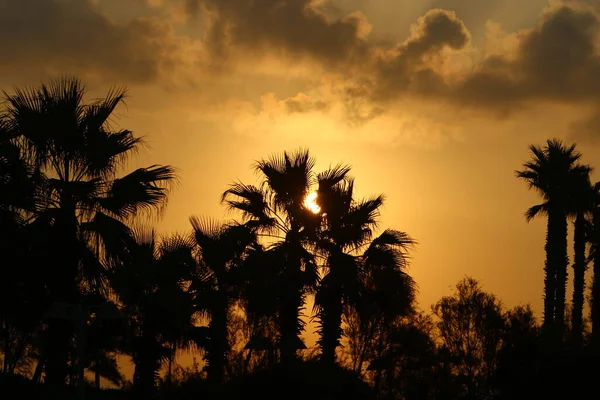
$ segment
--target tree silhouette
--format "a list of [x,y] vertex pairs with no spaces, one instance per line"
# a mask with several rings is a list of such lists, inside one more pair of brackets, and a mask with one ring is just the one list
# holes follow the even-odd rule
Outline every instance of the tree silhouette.
[[572,197],[571,212],[575,216],[574,229],[574,251],[573,274],[574,278],[573,283],[573,294],[571,320],[571,327],[572,339],[576,347],[581,347],[583,343],[583,332],[582,327],[585,284],[585,272],[587,268],[586,246],[587,240],[587,221],[588,215],[592,212],[594,204],[594,193],[589,176],[592,168],[588,166],[578,166],[572,170],[573,175],[570,179],[571,185],[571,193]]
[[[129,130],[111,131],[108,123],[111,115],[123,101],[125,94],[123,90],[111,90],[106,97],[89,104],[84,104],[85,88],[76,78],[62,78],[32,89],[15,89],[15,95],[6,95],[6,127],[20,142],[29,167],[44,174],[43,185],[38,186],[38,195],[43,206],[35,216],[52,227],[54,263],[61,266],[53,273],[50,285],[54,301],[74,304],[79,300],[80,289],[99,291],[104,289],[106,265],[105,260],[121,252],[128,230],[123,221],[141,211],[160,207],[166,199],[166,186],[174,177],[173,169],[165,165],[139,169],[120,178],[116,177],[118,170],[141,143]],[[67,349],[70,335],[68,323],[55,320],[49,328],[55,344],[50,346],[46,368],[46,381],[63,384],[67,373]]]
[[377,223],[378,211],[383,202],[382,196],[359,202],[353,198],[354,181],[346,176],[348,169],[343,166],[319,175],[318,203],[322,212],[324,224],[321,230],[317,248],[324,254],[326,272],[318,288],[315,299],[316,315],[320,321],[319,333],[320,337],[318,342],[322,349],[322,360],[332,364],[335,360],[335,352],[342,334],[341,323],[344,304],[352,304],[356,302],[364,272],[355,251],[367,245],[372,236],[372,229]]
[[600,182],[593,185],[593,199],[592,218],[588,234],[588,240],[590,243],[590,249],[589,260],[591,260],[593,267],[593,278],[591,290],[591,313],[590,313],[592,329],[592,344],[594,349],[597,350],[600,343],[600,257]]
[[256,241],[256,237],[253,231],[246,226],[237,224],[223,225],[207,219],[191,218],[196,246],[198,251],[199,268],[192,281],[190,291],[194,299],[195,306],[198,311],[209,316],[210,320],[208,327],[208,339],[205,348],[207,352],[208,376],[214,383],[219,384],[223,381],[227,356],[230,346],[228,342],[228,321],[232,308],[239,297],[243,280],[241,269],[248,250]]
[[288,363],[296,359],[300,341],[299,335],[304,328],[304,322],[300,319],[307,292],[314,289],[318,279],[316,262],[313,255],[308,248],[314,240],[320,219],[305,208],[304,201],[315,179],[313,172],[314,162],[307,151],[301,151],[291,154],[286,152],[281,156],[274,156],[269,159],[257,162],[255,169],[261,176],[261,187],[239,183],[233,184],[223,195],[223,201],[231,208],[242,212],[248,227],[255,229],[270,239],[269,251],[273,253],[271,259],[276,265],[278,270],[278,322],[281,336],[279,345],[283,362]]
[[492,379],[497,367],[497,359],[501,344],[504,322],[501,303],[494,295],[484,292],[477,281],[472,278],[468,277],[457,283],[455,295],[444,297],[432,307],[433,313],[438,319],[437,325],[442,345],[447,351],[455,367],[458,378],[465,383],[467,394],[476,398],[488,398],[492,393]]
[[575,145],[567,146],[557,139],[547,140],[546,146],[542,147],[531,145],[530,150],[533,159],[525,163],[522,170],[517,172],[517,177],[524,180],[541,195],[544,202],[527,209],[526,216],[528,221],[539,215],[547,215],[546,260],[545,266],[544,315],[543,325],[545,332],[556,340],[561,338],[564,331],[564,314],[568,259],[567,252],[567,214],[569,210],[572,189],[571,180],[575,170],[588,169],[577,164],[581,156]]
[[172,344],[188,343],[193,333],[193,320],[194,310],[191,296],[187,292],[186,287],[192,279],[195,268],[195,262],[192,255],[192,243],[184,238],[177,236],[158,241],[154,231],[142,228],[134,231],[135,242],[128,246],[126,255],[112,267],[110,281],[119,301],[123,306],[122,312],[128,317],[130,334],[127,347],[135,365],[133,385],[136,392],[144,399],[154,391],[157,380],[157,374],[162,361],[168,360],[173,349]]

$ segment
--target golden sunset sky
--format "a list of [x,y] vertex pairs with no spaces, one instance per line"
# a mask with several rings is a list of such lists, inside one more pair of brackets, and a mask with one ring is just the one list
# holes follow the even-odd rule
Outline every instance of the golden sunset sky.
[[527,146],[554,137],[577,143],[587,162],[600,167],[600,1],[489,0],[0,0],[0,87],[10,92],[15,85],[35,84],[61,74],[81,76],[93,96],[103,95],[111,85],[128,85],[129,97],[114,124],[145,136],[149,145],[134,164],[172,164],[179,169],[180,181],[158,226],[162,233],[188,231],[190,215],[230,218],[218,200],[231,181],[254,182],[253,161],[286,150],[309,148],[321,169],[341,161],[352,165],[359,196],[383,193],[388,197],[380,225],[406,231],[419,241],[410,269],[419,286],[419,304],[425,311],[467,274],[473,276],[510,306],[530,302],[540,315],[542,299],[545,226],[543,218],[528,224],[522,214],[539,199],[513,174],[529,156]]

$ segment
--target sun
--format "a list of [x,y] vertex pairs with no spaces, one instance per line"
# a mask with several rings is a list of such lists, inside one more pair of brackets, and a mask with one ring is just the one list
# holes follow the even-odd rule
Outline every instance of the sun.
[[317,192],[310,192],[306,197],[304,201],[304,205],[307,209],[316,214],[317,214],[322,210],[316,202],[317,196]]

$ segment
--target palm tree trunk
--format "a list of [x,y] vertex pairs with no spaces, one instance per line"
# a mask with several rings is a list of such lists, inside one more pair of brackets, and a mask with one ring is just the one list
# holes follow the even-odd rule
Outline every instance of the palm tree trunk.
[[573,341],[576,347],[580,347],[583,341],[582,328],[582,321],[584,297],[585,283],[586,258],[585,249],[586,245],[585,224],[585,215],[580,211],[576,216],[574,238],[574,261],[573,265],[574,281],[573,297],[572,304],[573,306],[571,319]]
[[545,277],[544,278],[544,303],[543,328],[546,338],[552,337],[554,332],[555,310],[556,274],[556,267],[553,255],[553,247],[552,240],[555,228],[555,222],[552,214],[549,213],[547,223],[547,229],[545,249],[546,255],[544,270]]
[[156,353],[157,344],[154,338],[146,334],[142,333],[138,343],[138,347],[135,352],[134,361],[135,366],[133,379],[134,397],[140,399],[146,399],[151,398],[154,393],[156,386],[156,379],[155,375],[159,367],[159,357]]
[[[54,239],[56,247],[54,255],[60,267],[55,274],[51,285],[53,298],[57,301],[72,305],[76,304],[79,296],[79,289],[77,280],[79,264],[79,259],[77,249],[78,240],[77,235],[77,220],[74,203],[67,195],[61,199],[61,207],[60,214],[55,227],[57,235]],[[72,322],[60,319],[54,319],[48,325],[49,342],[46,369],[46,382],[59,385],[64,384],[69,370],[68,362],[69,358],[70,345],[73,334]]]
[[556,215],[556,231],[553,236],[552,240],[552,244],[554,248],[556,260],[555,262],[556,274],[556,291],[555,314],[556,338],[558,343],[562,342],[564,334],[565,318],[566,289],[568,274],[567,269],[568,264],[567,243],[568,228],[567,223],[566,213],[562,210]]
[[566,217],[563,207],[549,206],[548,215],[546,243],[545,245],[546,257],[544,272],[545,272],[545,277],[543,329],[546,343],[551,349],[556,343],[556,341],[561,339],[564,326],[564,316],[566,281],[567,275],[566,271],[567,255],[567,224]]
[[324,295],[328,297],[323,305],[324,308],[321,315],[322,331],[321,345],[322,351],[321,360],[327,364],[334,364],[336,360],[335,350],[339,345],[339,340],[342,333],[341,327],[342,305],[342,298],[340,290],[334,288]]
[[281,362],[285,364],[291,363],[297,360],[297,339],[299,331],[299,325],[300,309],[302,306],[302,289],[298,288],[294,289],[290,288],[289,292],[284,294],[283,304],[280,313],[280,335],[281,333],[280,346]]
[[228,342],[227,315],[228,311],[227,307],[227,303],[225,299],[221,299],[215,309],[211,314],[210,328],[211,334],[210,340],[211,342],[211,348],[209,352],[209,359],[208,378],[216,384],[221,384],[224,380],[226,357],[228,350]]
[[[592,335],[592,345],[596,350],[600,349],[600,248],[599,243],[595,243],[596,247],[593,260],[593,277],[591,299],[591,313]],[[593,235],[595,242],[600,236],[600,208],[595,208],[593,216],[593,221],[594,231]]]

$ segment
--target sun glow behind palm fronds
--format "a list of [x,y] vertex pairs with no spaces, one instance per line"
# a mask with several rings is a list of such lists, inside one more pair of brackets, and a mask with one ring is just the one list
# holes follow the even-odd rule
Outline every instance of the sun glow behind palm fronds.
[[304,201],[304,205],[307,209],[316,214],[318,214],[321,210],[320,206],[318,205],[316,201],[317,197],[317,192],[310,192],[306,197]]

